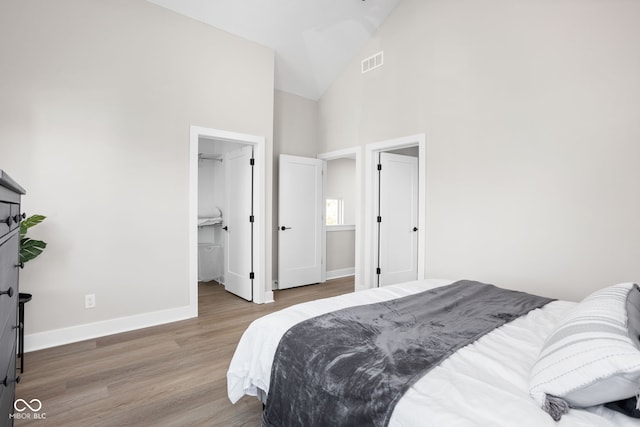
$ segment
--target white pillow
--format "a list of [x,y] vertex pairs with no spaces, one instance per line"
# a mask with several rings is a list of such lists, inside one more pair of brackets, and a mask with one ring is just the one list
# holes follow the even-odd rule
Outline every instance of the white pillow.
[[581,408],[629,398],[640,392],[640,343],[638,335],[640,328],[640,289],[634,283],[625,283],[608,287],[591,294],[569,312],[546,340],[531,373],[529,392],[538,404],[557,421],[570,407]]

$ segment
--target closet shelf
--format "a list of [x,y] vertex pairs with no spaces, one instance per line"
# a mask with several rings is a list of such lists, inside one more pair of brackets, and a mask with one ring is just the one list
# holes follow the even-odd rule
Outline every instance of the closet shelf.
[[213,226],[222,224],[222,217],[200,217],[202,218],[198,218],[198,227]]

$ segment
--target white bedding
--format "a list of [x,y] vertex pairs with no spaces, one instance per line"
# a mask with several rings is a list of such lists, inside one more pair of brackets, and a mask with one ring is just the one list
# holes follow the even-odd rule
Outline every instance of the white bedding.
[[[596,407],[585,410],[572,410],[557,423],[546,413],[540,409],[528,394],[529,374],[544,340],[569,307],[576,303],[555,301],[497,329],[458,351],[427,374],[409,389],[396,406],[389,425],[394,427],[423,426],[517,426],[522,427],[561,426],[640,426],[640,421],[602,407]],[[253,322],[243,335],[232,359],[227,375],[229,397],[233,404],[245,395],[259,396],[261,392],[268,393],[272,362],[280,338],[293,325],[308,318],[346,307],[373,303],[393,299],[451,283],[443,280],[424,280],[389,286],[300,304],[260,318]]]

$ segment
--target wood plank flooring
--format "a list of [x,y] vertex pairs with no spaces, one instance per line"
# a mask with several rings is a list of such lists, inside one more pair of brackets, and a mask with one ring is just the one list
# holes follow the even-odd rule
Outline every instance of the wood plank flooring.
[[262,305],[249,303],[224,291],[223,287],[216,284],[199,284],[199,318],[187,320],[28,353],[25,356],[25,371],[17,388],[17,397],[26,400],[39,399],[42,403],[41,415],[46,414],[46,419],[15,419],[15,426],[97,426],[260,426],[261,403],[253,397],[245,397],[233,406],[228,399],[226,392],[226,372],[239,338],[250,322],[261,316],[297,303],[347,293],[353,291],[353,277],[329,281],[325,283],[275,292],[275,303]]

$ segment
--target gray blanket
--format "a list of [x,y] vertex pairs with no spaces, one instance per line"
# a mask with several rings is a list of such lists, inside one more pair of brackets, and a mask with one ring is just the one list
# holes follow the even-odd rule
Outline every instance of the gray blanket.
[[460,281],[453,284],[385,302],[348,308],[309,319],[294,326],[282,337],[275,355],[266,406],[263,415],[262,427],[325,426],[386,426],[397,402],[411,385],[458,349],[472,342],[493,329],[548,303],[550,299],[470,281]]

